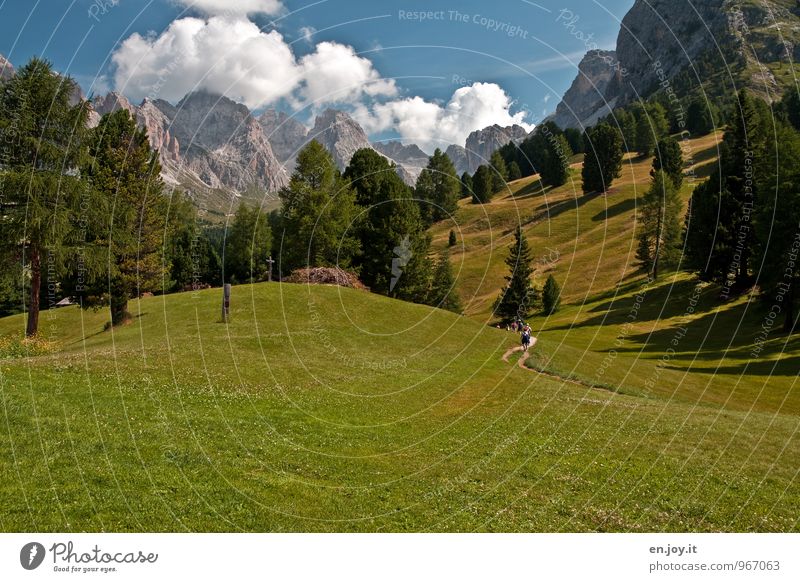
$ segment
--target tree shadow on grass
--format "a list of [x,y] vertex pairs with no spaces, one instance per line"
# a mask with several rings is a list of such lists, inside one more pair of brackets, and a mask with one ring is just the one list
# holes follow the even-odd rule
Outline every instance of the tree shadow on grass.
[[592,221],[599,222],[613,218],[624,213],[629,212],[637,207],[635,198],[628,198],[617,203],[611,206],[607,206],[604,210],[592,217]]

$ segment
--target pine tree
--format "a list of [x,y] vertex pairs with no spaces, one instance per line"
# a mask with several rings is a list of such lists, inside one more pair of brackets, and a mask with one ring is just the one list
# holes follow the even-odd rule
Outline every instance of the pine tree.
[[344,175],[356,192],[362,217],[353,227],[359,239],[362,252],[354,261],[361,279],[373,292],[391,295],[420,303],[425,302],[427,297],[427,280],[430,270],[428,255],[429,239],[411,190],[396,173],[396,169],[387,159],[371,149],[364,148],[355,153]]
[[458,243],[457,242],[456,234],[454,230],[450,230],[449,234],[448,245],[450,247],[454,246]]
[[657,145],[653,162],[653,169],[651,173],[653,175],[659,170],[664,170],[669,177],[671,178],[676,189],[680,189],[683,181],[683,166],[684,164],[680,144],[673,137],[667,137],[660,140]]
[[713,128],[714,124],[711,104],[700,97],[696,97],[691,100],[687,108],[686,125],[686,129],[694,136],[707,135]]
[[517,318],[523,319],[527,317],[539,299],[531,283],[532,267],[531,251],[526,238],[519,225],[515,232],[515,242],[510,248],[509,255],[505,262],[509,269],[510,275],[506,277],[507,284],[495,302],[494,311],[503,321],[511,321]]
[[461,302],[455,287],[456,280],[449,260],[449,255],[445,252],[438,259],[433,270],[430,301],[430,305],[460,314],[462,310]]
[[[34,58],[2,85],[0,96],[0,141],[3,145],[2,162],[0,169],[0,196],[3,216],[1,220],[3,244],[18,249],[23,271],[30,273],[27,291],[27,317],[26,336],[37,335],[42,287],[57,286],[57,281],[43,281],[42,261],[58,267],[62,265],[78,220],[80,201],[86,191],[77,173],[84,151],[83,137],[88,111],[84,100],[73,106],[70,102],[77,89],[73,79],[55,74],[49,62]],[[44,277],[49,277],[50,269],[45,269]]]
[[547,278],[542,291],[542,297],[543,311],[545,315],[551,315],[558,311],[560,307],[561,297],[561,289],[552,274]]
[[225,276],[229,281],[238,283],[262,281],[267,279],[269,268],[268,260],[271,254],[272,237],[267,215],[255,207],[251,207],[244,203],[240,203],[231,225],[228,230],[225,242],[224,253]]
[[505,161],[499,151],[495,151],[491,156],[490,160],[492,183],[492,193],[495,194],[507,188],[508,172]]
[[490,202],[494,192],[493,188],[494,184],[492,175],[493,171],[487,166],[481,164],[476,171],[472,179],[473,190],[472,203],[481,204]]
[[91,133],[88,164],[82,173],[103,209],[103,214],[94,225],[92,245],[107,254],[105,272],[88,285],[82,295],[84,308],[102,301],[103,292],[107,293],[112,325],[120,325],[130,318],[127,302],[143,293],[163,289],[165,277],[170,268],[164,257],[164,236],[167,225],[168,200],[162,194],[163,186],[157,152],[151,149],[146,130],[139,128],[127,110],[121,109],[104,116]]
[[331,156],[319,142],[313,140],[298,154],[296,167],[288,185],[278,193],[282,203],[279,238],[281,242],[278,248],[280,252],[279,262],[280,272],[286,272],[304,266],[336,266],[347,268],[360,250],[359,242],[351,225],[357,213],[354,192],[340,175]]
[[472,198],[473,192],[473,184],[472,177],[469,173],[465,171],[462,175],[460,180],[461,184],[461,198]]
[[509,181],[513,181],[518,180],[522,178],[522,174],[519,166],[516,161],[512,161],[508,166],[508,177]]
[[680,218],[682,204],[671,178],[662,169],[654,173],[652,184],[643,198],[640,209],[639,242],[637,257],[646,271],[651,272],[654,279],[658,278],[660,268],[676,266],[679,258],[681,233]]
[[660,138],[668,133],[668,123],[664,108],[658,103],[650,103],[646,104],[637,104],[634,108],[633,113],[636,120],[636,136],[635,147],[639,154],[644,157],[652,154],[655,145]]
[[571,151],[575,154],[583,153],[583,138],[581,132],[576,128],[566,128],[563,133],[569,145]]
[[416,196],[420,201],[420,213],[427,224],[450,218],[457,209],[457,203],[461,193],[461,183],[457,175],[455,168],[447,155],[437,148],[430,158],[427,166],[420,175],[416,184]]
[[613,180],[620,176],[622,164],[622,146],[620,134],[616,130],[604,123],[600,123],[586,132],[585,154],[582,175],[584,193],[599,192],[606,192],[611,186]]
[[562,134],[551,133],[545,140],[545,149],[540,171],[542,180],[544,184],[554,187],[560,186],[566,183],[569,177],[569,159],[572,155],[569,145]]

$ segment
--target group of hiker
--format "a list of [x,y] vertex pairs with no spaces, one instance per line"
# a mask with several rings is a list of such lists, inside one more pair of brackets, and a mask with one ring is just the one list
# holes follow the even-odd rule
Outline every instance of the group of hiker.
[[[529,324],[521,320],[515,320],[511,323],[506,325],[506,330],[520,333],[521,344],[524,351],[526,351],[530,348],[532,341],[532,330]],[[501,329],[501,325],[498,323],[496,328]]]

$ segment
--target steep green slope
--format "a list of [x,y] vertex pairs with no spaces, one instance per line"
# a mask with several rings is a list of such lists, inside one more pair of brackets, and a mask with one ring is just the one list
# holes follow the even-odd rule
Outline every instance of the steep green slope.
[[[218,324],[219,290],[142,299],[133,325],[103,332],[103,315],[67,308],[42,319],[48,352],[34,357],[6,357],[0,361],[0,476],[0,530],[210,531],[567,530],[796,530],[800,489],[796,481],[800,448],[797,416],[696,406],[664,398],[618,394],[544,376],[501,361],[502,354],[517,338],[464,317],[346,289],[275,284],[235,287],[232,323]],[[0,335],[18,332],[23,318],[0,319]]]

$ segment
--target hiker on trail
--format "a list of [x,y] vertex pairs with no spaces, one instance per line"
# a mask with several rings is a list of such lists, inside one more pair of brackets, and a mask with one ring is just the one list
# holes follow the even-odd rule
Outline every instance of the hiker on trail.
[[530,339],[531,337],[529,332],[523,330],[522,334],[521,335],[521,342],[523,350],[523,351],[527,351],[529,349],[530,345]]
[[518,330],[518,326],[516,321],[513,321],[511,325],[512,331],[517,332]]

